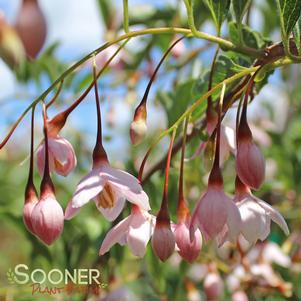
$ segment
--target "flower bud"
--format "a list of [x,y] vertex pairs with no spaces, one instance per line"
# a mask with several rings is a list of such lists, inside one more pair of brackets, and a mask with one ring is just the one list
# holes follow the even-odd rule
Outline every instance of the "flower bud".
[[259,189],[264,180],[265,174],[265,161],[263,156],[260,150],[253,141],[252,134],[246,122],[240,128],[238,134],[238,141],[236,161],[236,165],[237,173],[242,182],[248,186],[254,189]]
[[[49,150],[49,164],[50,172],[54,171],[58,174],[63,176],[67,176],[75,167],[77,163],[75,152],[72,146],[69,141],[61,137],[57,136],[58,137],[54,137],[48,138]],[[40,174],[43,174],[44,170],[45,160],[45,142],[38,148],[37,155],[37,163]]]
[[25,199],[25,203],[23,209],[23,221],[27,229],[33,234],[35,234],[32,223],[31,215],[33,210],[35,206],[38,202],[38,199],[36,191],[34,188],[35,187],[29,187],[26,192]]
[[43,14],[38,4],[37,0],[23,0],[20,10],[17,17],[17,21],[15,26],[17,30],[25,48],[27,55],[31,58],[35,58],[43,46],[46,38],[47,27],[45,19]]
[[131,123],[130,130],[130,136],[132,144],[135,145],[140,144],[144,138],[146,134],[147,130],[147,126],[145,120],[137,120],[139,121],[134,121]]
[[210,301],[220,300],[221,297],[223,292],[223,286],[224,288],[223,282],[220,276],[216,273],[209,273],[206,277],[204,281],[204,289],[207,300]]
[[49,194],[43,197],[36,205],[32,211],[31,218],[33,228],[35,235],[39,237],[45,244],[50,245],[59,238],[63,230],[64,224],[64,214],[62,208],[53,195]]
[[135,111],[134,119],[132,123],[131,122],[130,133],[130,138],[133,145],[136,145],[140,143],[144,138],[146,134],[147,130],[147,126],[146,121],[147,113],[145,104],[144,103],[141,105],[139,105]]
[[152,247],[155,254],[160,260],[164,262],[165,261],[171,256],[175,249],[175,239],[172,231],[170,226],[170,222],[166,220],[160,220],[158,216],[156,223],[152,239]]
[[200,252],[202,244],[202,241],[201,232],[197,229],[195,233],[192,242],[190,239],[189,222],[186,223],[182,222],[174,226],[175,227],[174,232],[176,244],[178,248],[178,252],[181,257],[185,260],[191,263],[196,260]]

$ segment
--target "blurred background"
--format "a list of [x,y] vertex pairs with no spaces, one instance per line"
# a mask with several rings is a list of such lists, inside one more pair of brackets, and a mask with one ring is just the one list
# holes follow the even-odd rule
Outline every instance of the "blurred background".
[[[285,237],[277,226],[272,225],[272,232],[267,241],[258,243],[254,248],[238,250],[229,244],[219,249],[213,244],[204,245],[197,262],[191,265],[183,261],[176,252],[165,264],[158,261],[149,246],[145,259],[136,259],[127,248],[116,245],[105,256],[99,257],[98,250],[105,235],[112,226],[99,213],[93,204],[86,205],[79,215],[66,223],[62,237],[52,247],[47,247],[26,231],[22,220],[23,196],[28,173],[28,155],[30,143],[30,124],[28,115],[21,123],[7,145],[0,153],[0,259],[0,300],[41,300],[41,295],[32,296],[30,287],[8,284],[6,272],[17,264],[23,263],[32,268],[52,269],[97,268],[101,271],[102,281],[109,285],[98,295],[81,293],[42,296],[43,300],[218,300],[259,300],[301,300],[301,238],[300,234],[301,208],[300,190],[301,158],[300,67],[296,65],[277,70],[256,88],[258,93],[250,106],[249,113],[255,139],[265,153],[267,164],[266,181],[263,187],[256,195],[279,209],[287,221],[291,232],[290,237]],[[170,55],[162,67],[150,93],[148,107],[148,131],[146,141],[135,148],[130,145],[129,128],[136,105],[140,102],[152,71],[175,36],[168,34],[132,38],[99,81],[104,126],[105,146],[112,165],[124,169],[136,175],[143,156],[156,136],[175,121],[187,107],[206,91],[209,68],[216,46],[198,39],[185,39],[181,47]],[[94,0],[39,0],[39,5],[45,17],[47,29],[46,40],[36,57],[22,62],[22,68],[13,67],[0,58],[0,134],[1,140],[25,108],[71,65],[106,41],[123,34],[122,15],[122,0]],[[96,117],[92,92],[72,114],[61,134],[73,143],[78,159],[78,167],[68,178],[53,175],[59,202],[65,207],[78,181],[91,168],[91,155],[96,133]],[[187,28],[186,12],[181,1],[129,0],[130,30],[152,27],[174,26]],[[262,48],[281,39],[274,1],[253,1],[246,16],[246,44],[255,48]],[[212,162],[208,152],[185,165],[185,194],[191,209],[206,187],[206,178]],[[91,81],[91,62],[87,62],[68,77],[59,98],[49,113],[53,115],[70,105],[84,90]],[[220,51],[217,71],[213,81],[217,83],[234,73],[236,64],[250,66],[253,59],[237,54]],[[157,171],[143,186],[149,195],[153,214],[157,213],[162,198],[163,182],[162,171]],[[0,0],[1,15],[12,28],[17,22],[22,0]],[[196,23],[201,30],[216,35],[209,11],[202,1],[196,1]],[[170,205],[173,221],[175,217],[179,160],[177,155],[172,162],[170,178]],[[235,172],[233,157],[230,156],[223,169],[227,193],[233,193]],[[161,159],[168,147],[168,139],[164,139],[151,155],[146,172]],[[194,154],[204,134],[200,131],[188,144],[187,158]],[[42,140],[42,124],[38,107],[35,146]],[[236,109],[232,108],[227,115],[225,125],[234,126]],[[222,35],[229,39],[234,39],[229,30],[230,18],[222,27]],[[114,50],[99,55],[97,63],[102,66]],[[206,107],[201,106],[195,116],[202,118]],[[127,207],[115,223],[130,213]],[[39,186],[40,176],[35,172],[35,184]],[[4,25],[0,22],[0,33],[4,32]]]

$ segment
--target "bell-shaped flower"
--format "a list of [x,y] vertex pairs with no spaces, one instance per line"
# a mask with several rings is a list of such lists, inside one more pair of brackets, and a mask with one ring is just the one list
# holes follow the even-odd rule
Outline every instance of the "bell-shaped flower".
[[263,156],[258,146],[254,143],[251,131],[247,123],[243,119],[243,121],[239,127],[237,139],[236,169],[239,177],[243,183],[250,187],[254,189],[259,189],[264,180],[265,176],[265,161]]
[[65,214],[65,219],[69,220],[78,212],[80,208],[91,200],[94,199],[96,205],[99,210],[107,220],[112,221],[116,219],[124,207],[126,199],[138,206],[142,209],[148,211],[150,208],[147,194],[143,190],[139,182],[135,177],[124,171],[113,168],[106,161],[93,167],[91,172],[80,181],[73,196],[66,209]]
[[236,238],[239,232],[241,223],[240,215],[237,208],[229,196],[226,195],[223,189],[222,185],[209,183],[207,190],[201,198],[198,203],[193,213],[190,228],[192,234],[198,227],[204,236],[206,240],[212,239],[217,237],[226,231],[228,231],[229,236],[233,241]]
[[[52,136],[48,138],[49,152],[49,166],[50,172],[54,171],[58,174],[63,176],[67,176],[75,167],[77,163],[76,155],[72,146],[69,141],[59,136],[54,137]],[[42,175],[44,171],[45,159],[45,143],[42,143],[39,147],[37,151],[37,161],[38,169],[41,175]]]
[[280,213],[275,209],[267,203],[263,201],[253,195],[250,190],[247,186],[241,186],[239,190],[236,191],[236,195],[234,199],[239,210],[241,217],[242,221],[241,228],[241,233],[244,237],[250,244],[254,244],[258,239],[262,241],[266,239],[270,232],[270,228],[271,220],[278,224],[279,226],[284,232],[287,236],[289,234],[289,230],[287,225],[284,219]]
[[133,121],[131,124],[130,129],[130,138],[133,145],[136,145],[140,143],[144,138],[146,134],[147,130],[147,123],[146,125],[147,114],[146,103],[144,102],[141,104],[139,104],[135,111]]
[[196,260],[200,252],[202,245],[202,238],[201,233],[198,228],[193,234],[192,240],[190,237],[190,233],[189,229],[191,220],[189,209],[183,196],[179,198],[177,210],[177,224],[172,224],[171,226],[174,233],[176,244],[176,249],[181,257],[185,260],[191,263]]
[[155,254],[160,260],[164,262],[171,256],[175,249],[175,238],[173,233],[171,229],[170,221],[160,218],[158,214],[156,221],[156,222],[154,231],[152,239],[152,248]]
[[192,240],[190,240],[190,233],[189,229],[190,223],[190,218],[189,218],[184,222],[180,222],[172,226],[175,238],[176,244],[176,249],[177,249],[180,256],[184,259],[190,263],[191,263],[196,260],[200,252],[202,245],[202,238],[201,233],[198,228],[194,234],[194,236]]
[[39,237],[42,241],[48,245],[51,245],[55,240],[59,238],[63,230],[64,224],[64,214],[62,208],[55,198],[54,194],[49,194],[43,196],[32,210],[31,219],[32,224],[35,235]]
[[114,244],[118,243],[121,245],[128,245],[131,251],[135,256],[142,257],[145,255],[146,250],[146,246],[151,237],[152,236],[155,222],[155,217],[144,210],[135,205],[133,205],[131,214],[126,218],[121,221],[110,230],[107,234],[102,243],[99,253],[99,255],[102,255],[109,251],[109,250]]

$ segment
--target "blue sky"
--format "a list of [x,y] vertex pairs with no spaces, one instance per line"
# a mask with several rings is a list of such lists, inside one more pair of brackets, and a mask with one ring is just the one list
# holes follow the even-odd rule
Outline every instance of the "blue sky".
[[[57,54],[60,59],[70,63],[79,58],[85,55],[103,43],[104,39],[103,25],[99,15],[97,4],[95,0],[39,0],[41,7],[46,16],[48,27],[47,45],[51,44],[56,41],[60,41],[60,45]],[[12,123],[32,99],[27,96],[16,98],[15,94],[28,94],[34,97],[43,92],[33,84],[22,86],[17,83],[11,71],[10,71],[0,59],[0,67],[1,87],[5,87],[5,89],[0,89],[0,109],[1,113],[0,124],[0,137],[2,137],[7,130],[7,126]],[[135,100],[132,108],[125,104],[123,95],[119,92],[119,96],[114,99],[116,106],[116,114],[118,114],[118,126],[122,134],[116,135],[110,143],[113,150],[118,148],[122,144],[127,150],[129,146],[128,131],[128,126],[132,116],[132,112],[135,105]],[[73,128],[77,127],[85,129],[88,134],[88,142],[93,144],[95,128],[94,123],[95,119],[94,109],[94,105],[92,101],[87,100],[81,105],[81,109],[76,111],[71,121]],[[21,0],[0,0],[0,9],[3,10],[9,22],[13,23]],[[138,6],[150,6],[154,5],[159,6],[171,4],[174,5],[178,2],[175,0],[161,1],[155,0],[150,1],[140,0],[129,0],[129,6],[137,9]],[[162,115],[156,113],[154,109],[150,109],[151,113],[150,119],[155,124],[162,119]],[[16,135],[24,135],[24,131],[28,134],[28,117],[22,124]],[[143,80],[137,88],[137,104],[145,88],[146,82]],[[122,15],[122,0],[115,0],[114,5],[119,6],[120,18]],[[207,23],[204,29],[206,32],[213,33],[214,31],[213,27]],[[152,54],[156,60],[159,60],[159,52],[154,51]],[[83,121],[82,115],[89,116],[89,123]],[[104,110],[105,115],[110,104],[106,101]],[[156,88],[154,84],[151,94],[155,92]],[[164,84],[167,85],[169,79],[166,79]],[[115,155],[119,158],[119,150]],[[257,26],[261,22],[255,22]],[[136,42],[132,41],[130,43],[134,44]],[[278,79],[274,76],[274,81]],[[209,61],[207,57],[205,61]]]

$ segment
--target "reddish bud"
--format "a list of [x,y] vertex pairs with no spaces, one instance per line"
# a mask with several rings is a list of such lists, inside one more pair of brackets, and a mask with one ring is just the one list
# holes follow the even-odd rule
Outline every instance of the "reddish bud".
[[27,55],[31,58],[35,58],[43,46],[46,38],[47,28],[45,19],[43,14],[38,4],[37,0],[23,0],[17,19],[16,25],[15,26],[24,45]]
[[[69,141],[61,137],[57,136],[58,137],[54,137],[48,138],[49,167],[50,172],[54,171],[58,174],[63,176],[67,176],[75,167],[77,163],[77,159],[73,148]],[[42,143],[38,149],[37,154],[37,163],[40,174],[43,174],[44,170],[45,162],[45,143]]]
[[48,195],[42,198],[36,205],[32,211],[31,218],[33,228],[35,235],[39,237],[45,244],[50,245],[59,238],[63,230],[64,224],[64,214],[62,208],[53,195],[48,194]]
[[264,180],[265,174],[265,161],[263,156],[260,150],[253,141],[252,134],[246,121],[240,125],[238,133],[237,153],[236,160],[236,165],[237,173],[242,182],[248,186],[254,189],[258,189],[262,184]]
[[160,215],[158,215],[152,239],[152,247],[155,254],[160,260],[164,262],[165,261],[171,256],[175,249],[175,239],[173,233],[171,229],[170,222],[169,220],[161,220],[159,216]]
[[23,209],[23,221],[27,229],[33,234],[35,234],[32,223],[31,215],[34,208],[38,201],[37,193],[34,187],[35,186],[28,186],[28,188],[26,190],[25,197],[25,201]]

